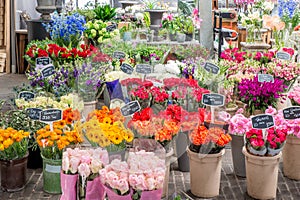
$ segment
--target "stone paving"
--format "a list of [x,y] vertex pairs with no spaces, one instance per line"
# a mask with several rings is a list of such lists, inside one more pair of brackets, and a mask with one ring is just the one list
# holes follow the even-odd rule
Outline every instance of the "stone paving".
[[[227,149],[222,161],[222,168],[220,190],[220,196],[211,199],[215,200],[254,200],[246,194],[246,179],[234,176],[233,169],[230,146]],[[24,189],[18,192],[11,193],[0,191],[0,199],[30,200],[34,199],[37,200],[50,199],[56,200],[60,199],[60,195],[54,195],[43,192],[42,169],[28,169],[27,177],[28,179],[27,183]],[[190,192],[190,174],[187,172],[182,172],[178,171],[176,159],[173,156],[171,167],[169,183],[169,195],[168,199],[173,199],[174,196],[179,195],[184,199],[202,199],[193,196]],[[282,163],[280,163],[278,178],[277,196],[275,200],[300,200],[300,181],[291,180],[285,177],[282,172]],[[26,77],[23,75],[13,75],[15,74],[4,75],[0,74],[0,99],[14,98],[11,90],[14,85],[20,85],[24,82],[26,82]]]

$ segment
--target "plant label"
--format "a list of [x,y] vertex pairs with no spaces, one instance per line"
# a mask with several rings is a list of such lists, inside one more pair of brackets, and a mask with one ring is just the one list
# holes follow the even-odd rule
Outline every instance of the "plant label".
[[273,84],[274,80],[274,77],[272,75],[266,74],[258,74],[258,81],[261,82],[272,82]]
[[22,98],[26,101],[30,101],[31,99],[35,98],[35,94],[33,92],[27,91],[22,91],[18,94],[18,98]]
[[110,24],[112,25],[108,25],[106,28],[106,31],[109,32],[111,32],[115,30],[116,28],[117,30],[117,25],[115,24]]
[[294,107],[289,107],[283,110],[283,113],[284,119],[293,120],[291,119],[296,119],[300,118],[300,106],[292,106]]
[[40,114],[42,111],[42,109],[36,108],[28,108],[27,110],[26,108],[26,112],[29,118],[33,120],[39,120],[40,118]]
[[134,70],[132,66],[133,65],[131,65],[127,63],[122,63],[121,67],[120,68],[124,73],[128,74],[132,74]]
[[213,73],[214,74],[218,74],[220,69],[218,66],[212,63],[206,62],[204,66],[204,69],[208,71],[209,72]]
[[50,57],[40,57],[36,58],[36,66],[43,65],[41,66],[45,66],[53,63],[52,62],[52,61]]
[[152,66],[147,64],[137,64],[135,68],[136,68],[136,72],[139,73],[144,74],[148,74],[152,73]]
[[126,105],[121,108],[121,112],[123,116],[128,116],[132,115],[137,112],[140,111],[141,108],[139,102],[137,101],[133,101],[126,104]]
[[225,96],[223,95],[218,94],[214,93],[209,93],[211,94],[203,94],[202,99],[202,103],[205,105],[218,107],[216,106],[223,106],[225,101]]
[[270,128],[274,126],[274,120],[272,115],[263,114],[261,115],[257,115],[251,118],[252,126],[252,128],[257,129],[265,129]]
[[283,60],[290,60],[291,57],[289,53],[281,51],[278,51],[276,54],[276,58]]
[[113,53],[113,58],[122,59],[120,58],[125,58],[126,55],[125,52],[120,51],[116,51],[114,52]]
[[49,109],[41,111],[40,117],[40,121],[44,122],[49,123],[61,120],[62,118],[62,110],[58,109]]
[[43,77],[46,78],[54,74],[55,72],[54,66],[53,65],[49,65],[51,66],[48,66],[42,69],[41,72]]

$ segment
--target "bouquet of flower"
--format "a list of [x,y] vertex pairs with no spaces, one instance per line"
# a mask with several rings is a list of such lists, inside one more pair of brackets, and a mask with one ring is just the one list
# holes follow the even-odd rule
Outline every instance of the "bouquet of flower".
[[0,159],[3,160],[12,160],[22,158],[27,154],[28,150],[28,138],[30,134],[29,132],[25,132],[24,130],[16,130],[10,127],[9,127],[5,129],[0,129],[0,136],[1,140],[0,145]]
[[60,14],[60,15],[56,13],[52,15],[52,20],[49,24],[44,24],[46,31],[50,33],[50,36],[53,41],[62,46],[73,47],[77,47],[81,39],[81,37],[86,28],[84,26],[86,23],[84,16],[80,15],[81,14],[76,13],[69,15]]
[[85,25],[86,29],[84,33],[85,37],[89,38],[90,39],[96,43],[94,44],[100,44],[105,41],[108,40],[117,38],[120,34],[118,29],[113,30],[113,31],[110,32],[105,28],[109,25],[101,20],[95,20],[93,21],[88,21]]
[[110,197],[112,196],[119,195],[123,196],[128,195],[130,194],[129,181],[128,183],[129,177],[129,168],[127,163],[123,161],[123,162],[117,159],[115,159],[109,164],[104,167],[106,168],[101,169],[99,172],[101,178],[101,182],[106,186],[106,190],[107,194],[110,198],[111,199],[115,199]]
[[129,173],[129,184],[134,190],[133,199],[140,199],[140,197],[148,191],[152,191],[157,190],[158,199],[161,198],[162,190],[164,184],[165,172],[165,160],[158,157],[152,152],[146,152],[143,150],[136,152],[130,152],[128,157]]
[[249,151],[251,152],[250,148],[252,148],[257,151],[260,151],[265,150],[263,154],[267,153],[266,152],[266,146],[265,141],[263,137],[263,133],[262,130],[255,129],[251,128],[250,130],[246,132],[246,145]]
[[58,159],[62,159],[62,153],[63,151],[67,146],[77,144],[83,142],[83,138],[81,136],[77,131],[78,130],[73,129],[71,124],[69,122],[73,123],[73,121],[78,120],[80,115],[78,114],[78,118],[74,118],[76,111],[71,113],[70,114],[70,110],[64,113],[69,113],[70,116],[66,116],[66,115],[63,117],[67,117],[69,121],[61,120],[53,123],[53,130],[50,129],[50,125],[46,125],[44,128],[40,129],[36,132],[36,140],[41,150],[41,152],[42,156],[48,159],[52,159],[56,160]]
[[238,85],[239,95],[242,102],[247,104],[246,111],[250,113],[251,114],[253,114],[256,109],[262,110],[265,111],[270,105],[274,107],[276,107],[277,101],[277,99],[281,97],[287,86],[284,83],[284,81],[277,78],[275,78],[273,83],[271,82],[259,82],[258,80],[258,76],[256,76],[252,79],[243,79]]
[[290,92],[289,91],[288,98],[291,100],[292,104],[292,105],[299,106],[300,104],[300,86],[295,86],[295,88],[294,86]]
[[230,120],[229,124],[229,128],[230,134],[242,136],[249,130],[250,123],[250,119],[246,117],[242,114],[243,110],[239,110]]

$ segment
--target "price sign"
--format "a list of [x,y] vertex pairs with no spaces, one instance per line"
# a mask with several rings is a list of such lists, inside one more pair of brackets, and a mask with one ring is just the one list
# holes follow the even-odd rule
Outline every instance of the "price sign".
[[276,58],[284,60],[290,60],[291,57],[289,53],[281,51],[280,51],[276,53]]
[[22,91],[18,94],[18,98],[22,98],[26,101],[28,101],[34,98],[35,96],[36,95],[32,92],[28,91]]
[[121,108],[121,112],[123,116],[128,116],[132,115],[137,112],[140,111],[141,108],[139,102],[137,101],[133,101],[126,104],[126,105]]
[[270,128],[274,126],[274,120],[272,115],[263,114],[261,115],[257,115],[251,118],[252,126],[253,128],[258,129],[265,129]]
[[122,63],[121,67],[120,68],[123,72],[128,74],[132,74],[134,70],[132,66],[130,64],[126,63]]
[[214,93],[209,93],[211,94],[203,94],[202,98],[202,102],[204,105],[213,106],[223,106],[225,101],[225,96],[223,95],[218,94]]
[[111,32],[115,30],[116,28],[117,30],[117,25],[116,24],[112,24],[106,27],[107,32]]
[[272,75],[266,74],[258,74],[258,81],[261,82],[272,82],[273,84],[274,80],[274,77]]
[[26,112],[29,118],[31,118],[33,120],[39,120],[40,118],[40,114],[42,111],[42,109],[36,108],[30,108],[26,109]]
[[212,63],[206,62],[204,66],[204,69],[208,71],[209,72],[213,73],[214,74],[218,74],[220,69],[218,66]]
[[44,122],[48,123],[47,122],[51,123],[52,122],[58,121],[62,119],[62,110],[58,109],[49,109],[41,111],[40,116],[40,121]]
[[283,113],[284,119],[290,119],[288,120],[296,119],[300,118],[300,106],[292,106],[294,107],[290,107],[283,110]]
[[52,61],[50,57],[39,57],[37,58],[36,59],[36,65],[38,66],[39,65],[43,65],[44,66],[48,65],[52,63]]
[[47,67],[46,67],[41,70],[42,76],[45,78],[50,76],[54,74],[55,72],[54,66],[52,65]]
[[120,58],[125,58],[126,54],[124,52],[120,51],[116,51],[114,52],[113,53],[113,58],[122,59]]
[[139,73],[144,74],[148,74],[152,73],[152,66],[147,64],[137,64],[136,67],[136,72]]

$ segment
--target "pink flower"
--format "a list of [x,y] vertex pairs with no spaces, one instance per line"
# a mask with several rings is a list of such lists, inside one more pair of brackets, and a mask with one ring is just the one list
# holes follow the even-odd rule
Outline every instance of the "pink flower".
[[68,153],[67,152],[63,152],[62,166],[62,170],[66,173],[69,171],[70,161],[68,155]]
[[88,155],[82,155],[81,158],[81,162],[83,163],[87,163],[88,165],[91,161],[91,157]]
[[91,172],[88,164],[86,163],[81,163],[78,167],[78,171],[81,176],[85,178],[89,176]]
[[77,157],[73,157],[75,156],[71,157],[70,162],[70,169],[71,173],[75,174],[76,172],[77,174],[79,163],[80,165],[80,159]]

